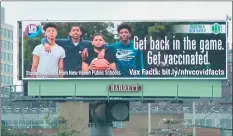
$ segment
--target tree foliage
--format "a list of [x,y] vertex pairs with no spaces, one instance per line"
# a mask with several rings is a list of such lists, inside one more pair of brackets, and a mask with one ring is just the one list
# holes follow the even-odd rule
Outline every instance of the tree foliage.
[[44,117],[44,118],[47,123],[48,125],[49,123],[49,126],[53,128],[57,128],[58,129],[57,136],[78,136],[80,133],[80,131],[75,130],[71,128],[70,127],[68,124],[67,120],[63,117],[59,116],[60,117],[55,116],[57,117],[54,117],[49,114]]
[[40,134],[29,134],[25,132],[21,132],[24,130],[20,130],[6,127],[5,125],[2,125],[1,132],[1,136],[43,136]]
[[[51,128],[55,128],[58,129],[57,134],[57,136],[78,136],[80,135],[80,131],[75,130],[70,128],[68,125],[67,120],[62,117],[53,117],[49,114],[44,117],[44,118],[47,123]],[[28,135],[27,130],[23,129],[19,129],[7,128],[6,126],[2,125],[2,129],[1,136],[48,136],[42,133],[37,133],[29,134]]]

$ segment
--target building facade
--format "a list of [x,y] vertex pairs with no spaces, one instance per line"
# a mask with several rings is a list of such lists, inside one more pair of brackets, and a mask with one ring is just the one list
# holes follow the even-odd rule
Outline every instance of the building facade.
[[4,86],[13,85],[13,26],[6,23],[5,20],[5,10],[2,6],[1,9],[1,86]]

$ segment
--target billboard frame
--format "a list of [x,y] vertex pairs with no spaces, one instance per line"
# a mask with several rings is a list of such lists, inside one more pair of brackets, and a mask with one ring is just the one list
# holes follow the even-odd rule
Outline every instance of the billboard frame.
[[[18,39],[22,39],[21,44],[23,44],[18,46],[22,48],[18,50],[22,58],[19,58],[18,60],[22,59],[21,60],[21,69],[19,65],[19,70],[21,70],[21,73],[19,77],[21,77],[21,80],[27,81],[44,80],[42,81],[55,80],[99,80],[97,79],[106,80],[110,80],[108,79],[115,80],[122,80],[120,79],[127,80],[131,79],[134,80],[201,80],[199,79],[208,80],[227,80],[228,74],[228,69],[227,65],[228,55],[228,33],[230,17],[226,15],[226,18],[224,19],[212,19],[204,20],[192,19],[188,19],[168,20],[111,20],[112,21],[131,22],[225,22],[226,28],[225,26],[226,36],[226,61],[225,59],[226,65],[226,76],[223,78],[208,78],[210,77],[196,78],[178,77],[179,78],[169,77],[149,77],[151,78],[145,77],[119,77],[114,77],[110,78],[104,77],[99,78],[97,77],[88,77],[82,78],[84,77],[76,78],[25,78],[24,75],[24,61],[23,42],[23,38],[24,32],[22,29],[21,32],[22,37]],[[106,22],[104,21],[109,22],[110,20],[50,20],[46,19],[48,20],[24,20],[18,21],[18,27],[20,21],[22,26],[22,21],[29,21],[52,22]]]

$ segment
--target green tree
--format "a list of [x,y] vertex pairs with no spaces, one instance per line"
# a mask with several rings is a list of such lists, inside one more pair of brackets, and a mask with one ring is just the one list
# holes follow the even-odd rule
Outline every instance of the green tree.
[[2,124],[1,132],[1,136],[11,136],[10,132],[6,126]]
[[4,125],[2,125],[1,132],[1,136],[42,136],[42,134],[29,134],[25,132],[23,132],[24,130],[17,129],[9,128]]
[[[57,38],[67,38],[69,34],[71,26],[75,24],[80,25],[83,31],[83,36],[82,36],[84,40],[90,40],[92,35],[95,33],[102,33],[105,37],[106,41],[109,43],[111,43],[115,41],[114,36],[111,30],[113,29],[114,25],[113,23],[107,22],[84,22],[72,23],[59,22],[55,23],[57,25],[57,29],[58,33]],[[40,44],[41,43],[41,39],[45,36],[42,34],[36,38],[29,38],[24,35],[23,40],[23,48],[24,66],[24,70],[30,71],[32,63],[32,52],[36,45]],[[44,24],[46,23],[42,23],[42,27]]]
[[50,127],[55,128],[57,128],[58,129],[57,136],[79,136],[81,131],[82,131],[82,129],[79,131],[73,129],[68,125],[68,121],[63,117],[59,116],[60,117],[54,117],[49,114],[47,114],[44,118],[48,125],[49,123]]
[[23,48],[24,54],[23,52],[24,62],[24,69],[28,71],[30,71],[32,63],[32,52],[36,45],[39,45],[41,43],[42,35],[40,37],[31,39],[26,37],[25,35],[24,37]]

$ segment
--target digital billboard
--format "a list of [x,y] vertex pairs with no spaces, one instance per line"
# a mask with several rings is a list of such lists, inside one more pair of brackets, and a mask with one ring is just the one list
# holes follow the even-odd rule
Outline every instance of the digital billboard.
[[70,22],[66,21],[59,22],[31,21],[22,21],[23,36],[22,41],[22,74],[22,79],[27,80],[52,80],[81,79],[222,79],[226,79],[227,75],[226,71],[227,67],[227,40],[226,32],[227,30],[226,21],[217,21],[213,22],[207,21],[187,21],[177,22],[141,21],[104,21],[100,22],[86,21],[79,22],[79,21]]

